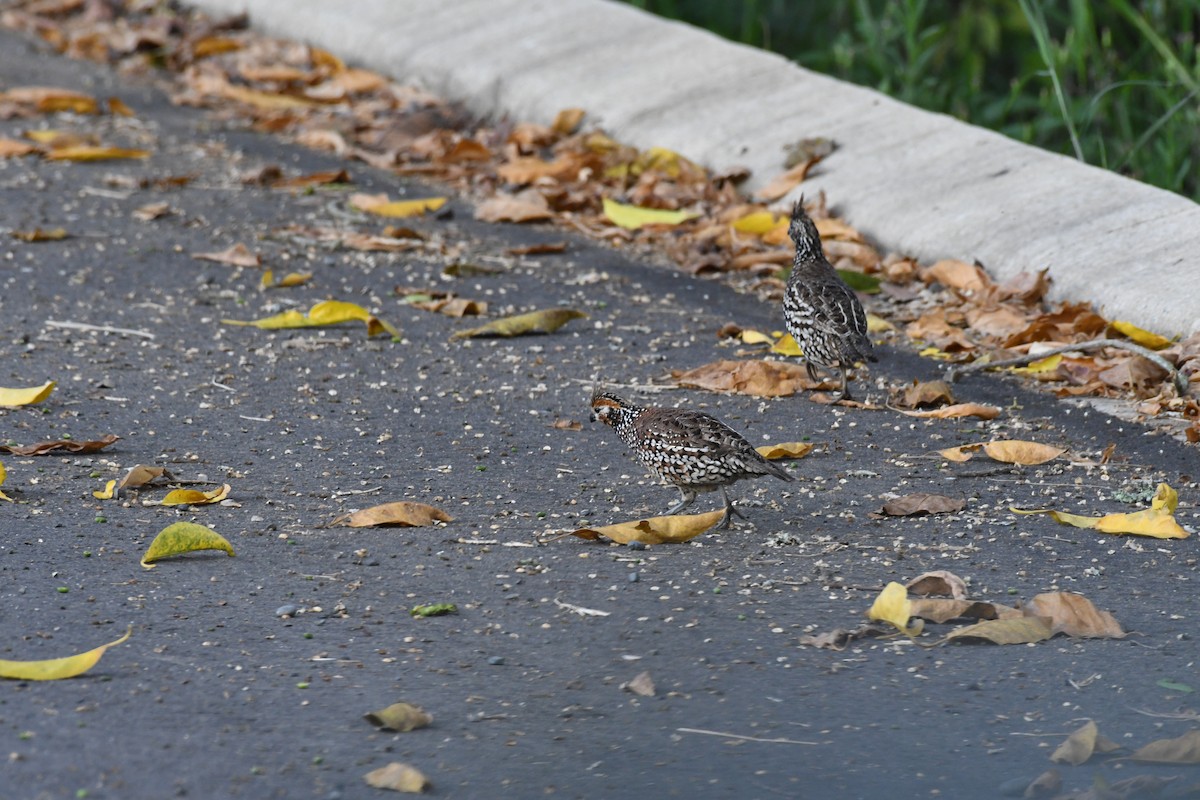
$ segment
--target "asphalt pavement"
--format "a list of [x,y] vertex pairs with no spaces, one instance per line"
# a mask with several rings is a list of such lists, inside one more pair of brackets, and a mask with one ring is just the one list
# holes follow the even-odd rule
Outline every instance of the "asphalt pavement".
[[[346,166],[356,190],[411,197],[442,193],[357,163],[350,164],[171,105],[155,87],[1,34],[0,73],[6,86],[57,85],[123,99],[138,115],[57,123],[106,126],[105,139],[152,149],[146,160],[62,164],[26,158],[0,160],[0,217],[8,230],[67,228],[64,241],[6,241],[0,275],[0,386],[59,382],[44,404],[0,411],[4,442],[122,437],[98,455],[2,456],[12,504],[0,503],[0,659],[63,657],[134,632],[84,676],[60,682],[0,682],[0,727],[8,741],[0,796],[16,798],[351,798],[385,796],[362,776],[394,760],[418,767],[439,797],[983,798],[1050,768],[1049,753],[1087,717],[1127,747],[1190,730],[1186,684],[1197,685],[1195,542],[1116,538],[1009,513],[1009,506],[1066,508],[1083,514],[1136,508],[1160,480],[1180,491],[1179,521],[1197,527],[1195,448],[991,375],[964,381],[960,399],[1001,405],[996,421],[916,420],[892,412],[820,405],[802,394],[772,400],[657,388],[664,374],[736,354],[715,332],[725,323],[778,328],[779,308],[544,227],[479,224],[463,199],[410,224],[427,239],[403,253],[366,253],[323,245],[291,225],[377,232],[381,224],[349,211],[340,187],[290,193],[244,182],[244,175],[273,163],[290,175]],[[761,481],[736,488],[748,521],[684,544],[632,549],[570,538],[538,544],[554,532],[661,513],[675,492],[651,483],[609,428],[588,421],[588,397],[598,380],[645,401],[708,410],[758,443],[809,440],[819,447],[789,467],[798,482]],[[842,652],[801,646],[802,635],[857,626],[879,588],[939,568],[969,578],[972,597],[1012,602],[1054,589],[1080,591],[1133,632],[1123,640],[1055,639],[1032,646],[950,645],[927,650],[902,639],[858,641]],[[440,288],[489,303],[489,315],[568,305],[589,314],[548,336],[454,341],[471,322],[402,305],[396,288]],[[137,463],[164,465],[181,481],[232,486],[227,503],[178,510],[154,504],[165,488],[106,502],[91,495]],[[332,298],[361,304],[400,329],[399,339],[367,338],[363,325],[278,331],[224,325]],[[1066,446],[1070,456],[1024,470],[944,462],[934,450],[1004,436]],[[199,521],[228,537],[237,554],[190,554],[146,571],[137,561],[153,535],[176,520]],[[437,528],[329,528],[338,514],[397,499],[432,503],[455,518]],[[882,401],[888,387],[936,376],[936,364],[887,347],[855,393]],[[1060,768],[1065,789],[1147,773],[1195,784],[1194,767],[1156,767],[1111,760]],[[277,272],[312,270],[305,287],[261,292],[261,272],[193,258],[243,242]],[[926,517],[880,516],[884,498],[918,490],[965,498],[963,512]],[[433,714],[432,726],[403,734],[375,730],[362,715],[403,699]],[[565,253],[519,257],[511,248],[567,239]],[[415,604],[456,603],[456,615],[411,617]],[[447,278],[450,264],[473,264],[499,272]],[[171,213],[145,222],[134,211],[164,201]],[[650,697],[627,686],[642,671],[655,683]],[[30,122],[5,119],[0,132],[15,138]]]

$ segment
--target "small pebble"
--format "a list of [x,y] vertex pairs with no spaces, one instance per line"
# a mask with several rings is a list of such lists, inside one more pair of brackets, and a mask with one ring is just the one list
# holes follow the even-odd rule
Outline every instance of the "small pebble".
[[494,666],[500,666],[505,664],[505,659],[500,656],[492,656],[487,659],[487,664]]
[[295,616],[299,610],[297,605],[292,604],[286,604],[276,609],[275,614],[278,617],[288,617]]
[[645,549],[646,545],[640,541],[635,540],[630,542],[626,545],[629,550],[640,551]]
[[639,581],[639,573],[635,572],[630,572],[628,575],[628,581],[631,583],[635,583]]

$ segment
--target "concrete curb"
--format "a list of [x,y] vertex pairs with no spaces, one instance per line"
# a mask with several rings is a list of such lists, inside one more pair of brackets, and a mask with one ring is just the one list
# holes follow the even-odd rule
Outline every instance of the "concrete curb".
[[1002,279],[1025,269],[1050,268],[1054,297],[1093,301],[1111,319],[1125,319],[1168,336],[1200,330],[1200,206],[1184,197],[1009,140],[1003,136],[897,102],[877,92],[807,71],[773,54],[734,44],[689,26],[664,20],[608,0],[361,0],[350,14],[344,5],[320,0],[189,0],[208,13],[248,12],[255,26],[271,34],[311,42],[350,60],[464,103],[474,112],[548,123],[562,107],[581,106],[614,137],[640,147],[664,146],[715,169],[744,164],[753,170],[752,186],[782,171],[783,145],[811,135],[833,138],[840,147],[803,186],[805,192],[826,191],[836,210],[883,247],[928,261],[946,257],[980,261]]

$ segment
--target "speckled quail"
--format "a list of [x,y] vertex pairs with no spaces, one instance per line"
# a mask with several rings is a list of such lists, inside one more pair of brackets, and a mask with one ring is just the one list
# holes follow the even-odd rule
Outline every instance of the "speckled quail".
[[783,304],[786,328],[803,351],[809,378],[817,381],[816,366],[838,373],[841,387],[835,399],[848,398],[846,369],[863,360],[876,361],[872,345],[867,335],[866,315],[857,297],[841,278],[825,256],[816,226],[799,201],[794,204],[788,233],[795,244],[796,250]]
[[712,416],[698,411],[657,407],[640,407],[609,392],[597,391],[592,398],[592,417],[608,424],[633,451],[636,458],[658,478],[679,488],[682,498],[666,514],[673,515],[687,507],[699,493],[720,490],[726,507],[721,527],[728,527],[734,514],[739,516],[727,494],[726,487],[742,479],[771,475],[787,482],[795,479],[778,465],[765,459],[738,433]]

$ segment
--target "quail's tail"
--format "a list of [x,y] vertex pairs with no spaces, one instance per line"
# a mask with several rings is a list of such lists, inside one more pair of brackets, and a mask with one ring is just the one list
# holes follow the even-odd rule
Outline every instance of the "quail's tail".
[[794,476],[777,463],[761,457],[761,463],[756,466],[760,466],[759,474],[770,475],[785,481],[795,481]]

